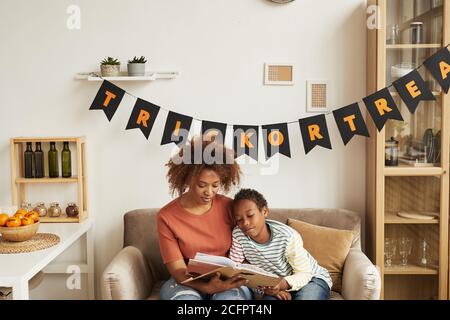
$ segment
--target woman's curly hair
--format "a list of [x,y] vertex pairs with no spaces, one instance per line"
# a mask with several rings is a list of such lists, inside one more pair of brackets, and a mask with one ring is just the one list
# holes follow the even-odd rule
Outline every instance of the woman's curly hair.
[[[234,161],[234,152],[214,140],[207,140],[199,138],[193,138],[190,144],[185,145],[178,154],[171,158],[166,165],[169,169],[167,175],[170,191],[172,195],[182,195],[186,190],[192,181],[192,178],[199,176],[203,169],[213,170],[220,178],[220,183],[222,190],[226,193],[234,186],[239,185],[241,172],[239,165]],[[204,158],[206,148],[211,151],[211,155],[213,161]],[[201,158],[198,159],[201,147]],[[189,153],[186,158],[185,152]]]

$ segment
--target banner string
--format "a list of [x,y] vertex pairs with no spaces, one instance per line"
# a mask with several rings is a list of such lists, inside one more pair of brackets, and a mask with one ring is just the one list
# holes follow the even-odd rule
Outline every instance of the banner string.
[[[289,124],[298,123],[299,119],[302,119],[302,118],[300,118],[296,120],[290,121],[282,121],[278,123],[284,123]],[[98,77],[102,79],[103,80],[107,80],[97,73],[91,71],[90,75]],[[417,71],[424,66],[424,62],[422,62],[418,67],[414,68],[411,72],[413,71]],[[205,121],[212,121],[210,120],[203,120],[198,118],[192,117],[192,119],[200,122]],[[126,91],[125,92],[126,94],[135,98],[136,99],[140,99],[140,98]],[[167,112],[171,112],[172,110],[162,107],[158,105],[159,108]],[[333,113],[333,111],[327,111],[329,112],[321,113],[321,114],[325,116],[329,115]],[[358,105],[363,102],[363,100],[359,100],[351,104],[357,103]],[[392,83],[384,88],[389,88],[393,87],[393,83]],[[448,48],[450,45],[450,43],[445,46],[439,49]],[[237,124],[232,124],[226,123],[227,127],[230,126],[236,125]],[[253,125],[256,126],[263,126],[267,124],[262,124],[264,125]],[[214,121],[214,122],[223,123],[223,122],[218,121]],[[187,114],[183,113],[182,112],[183,115],[188,116]],[[305,117],[303,118],[308,118],[309,117]],[[339,108],[335,109],[338,110]]]

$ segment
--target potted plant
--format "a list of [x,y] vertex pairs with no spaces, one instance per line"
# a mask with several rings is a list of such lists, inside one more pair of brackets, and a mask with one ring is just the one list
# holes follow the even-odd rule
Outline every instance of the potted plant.
[[146,57],[142,56],[138,59],[135,55],[134,59],[128,60],[127,70],[128,68],[128,75],[131,76],[144,76],[145,74],[145,63],[147,62]]
[[103,59],[101,62],[101,75],[104,76],[110,77],[115,76],[119,76],[120,72],[120,61],[111,57],[106,58],[108,59]]

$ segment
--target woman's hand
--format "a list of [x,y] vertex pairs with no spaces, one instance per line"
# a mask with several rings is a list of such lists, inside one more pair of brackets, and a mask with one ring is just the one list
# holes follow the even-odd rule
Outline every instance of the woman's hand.
[[236,275],[228,279],[224,280],[223,280],[219,277],[222,275],[218,272],[214,275],[215,276],[209,280],[207,287],[207,293],[212,294],[219,292],[225,291],[234,288],[238,288],[242,286],[245,286],[248,282],[248,280],[242,278],[238,275]]
[[292,300],[292,298],[291,294],[287,291],[280,291],[274,296],[279,300]]

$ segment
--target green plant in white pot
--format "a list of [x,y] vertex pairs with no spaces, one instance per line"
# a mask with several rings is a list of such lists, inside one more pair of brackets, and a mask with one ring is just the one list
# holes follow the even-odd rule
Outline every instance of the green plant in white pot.
[[147,59],[143,56],[142,55],[139,59],[135,56],[132,60],[128,60],[127,70],[128,68],[128,75],[131,76],[144,76],[145,74],[145,65],[147,61]]
[[102,60],[100,68],[101,68],[101,75],[104,76],[108,77],[119,76],[120,72],[120,61],[111,57],[109,57]]

